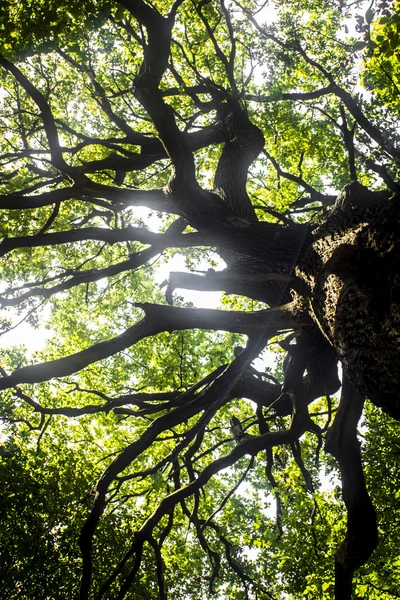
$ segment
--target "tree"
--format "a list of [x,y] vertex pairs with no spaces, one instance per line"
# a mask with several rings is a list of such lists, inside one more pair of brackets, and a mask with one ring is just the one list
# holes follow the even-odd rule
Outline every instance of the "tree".
[[[396,551],[393,540],[377,550],[378,563],[367,563],[377,544],[376,507],[398,512],[386,494],[397,471],[396,452],[383,470],[381,449],[396,445],[396,421],[400,420],[399,301],[399,142],[394,83],[384,94],[373,63],[381,27],[397,28],[398,2],[390,12],[385,2],[358,18],[358,37],[344,35],[353,4],[331,0],[280,3],[269,26],[258,14],[262,6],[250,1],[165,1],[124,0],[107,3],[10,3],[0,15],[2,79],[1,230],[3,334],[22,321],[51,331],[46,347],[32,355],[19,346],[3,352],[0,384],[5,432],[0,475],[5,487],[2,588],[9,598],[77,597],[76,579],[80,580],[79,598],[197,598],[201,583],[208,585],[201,597],[276,598],[285,591],[295,598],[332,598],[333,582],[325,567],[335,553],[335,598],[393,598],[396,579],[385,587],[378,566]],[[320,486],[318,460],[324,439],[327,454],[320,460],[328,471],[338,462],[347,523],[343,528],[341,499]],[[222,309],[195,308],[175,290],[224,291]],[[157,264],[179,254],[185,258],[187,271],[172,271],[160,292]],[[277,369],[260,372],[251,363],[268,348],[276,348]],[[357,426],[368,397],[366,440],[362,448],[368,479],[364,477]],[[363,57],[370,94],[363,92],[359,72]],[[276,498],[275,525],[266,510],[272,495]],[[339,391],[338,361],[343,371],[340,404],[331,397]]]

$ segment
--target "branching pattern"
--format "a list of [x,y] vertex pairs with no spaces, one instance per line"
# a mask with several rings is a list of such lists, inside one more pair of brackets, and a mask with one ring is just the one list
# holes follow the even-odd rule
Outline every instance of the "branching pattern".
[[[36,431],[38,456],[57,419],[100,419],[108,433],[120,428],[108,450],[101,451],[99,476],[81,502],[80,553],[80,600],[108,598],[187,597],[194,591],[173,580],[167,554],[179,538],[200,549],[211,596],[229,571],[244,597],[278,599],[259,571],[246,567],[228,513],[238,493],[261,464],[266,489],[276,496],[276,543],[285,535],[283,512],[287,500],[280,489],[279,460],[290,451],[312,504],[308,516],[314,554],[320,557],[316,528],[319,516],[313,475],[303,454],[301,437],[315,438],[317,459],[327,431],[326,450],[339,461],[348,532],[336,553],[336,598],[351,599],[354,572],[368,560],[377,543],[376,517],[364,477],[356,429],[366,396],[398,420],[400,314],[399,185],[396,181],[400,151],[393,136],[386,135],[368,104],[348,90],[352,66],[346,66],[347,45],[337,49],[339,67],[327,55],[318,56],[318,44],[282,17],[282,28],[261,24],[254,2],[120,0],[107,9],[102,23],[76,42],[56,37],[23,60],[0,55],[4,86],[0,184],[3,278],[0,305],[5,314],[0,336],[14,329],[10,314],[34,324],[46,308],[65,323],[51,349],[30,361],[12,350],[1,365],[2,419],[11,427]],[[193,307],[179,297],[177,290],[220,292],[236,299],[230,310]],[[325,163],[337,158],[341,193],[332,190],[330,169],[324,177],[311,139],[318,128],[329,130]],[[160,287],[149,284],[159,262],[181,248],[192,271],[172,270]],[[114,520],[126,533],[106,567],[101,566],[102,527]],[[282,370],[260,372],[251,364],[273,343],[285,354]],[[271,71],[263,88],[253,76],[261,57],[271,57]],[[342,399],[332,423],[332,396],[339,390],[338,361],[343,365]],[[296,149],[284,137],[285,127],[302,129]],[[162,355],[165,338],[174,344],[169,358]],[[150,596],[143,591],[151,573]],[[327,145],[323,133],[314,144]],[[222,483],[219,493],[212,486],[213,480]],[[321,397],[318,411],[309,407]]]

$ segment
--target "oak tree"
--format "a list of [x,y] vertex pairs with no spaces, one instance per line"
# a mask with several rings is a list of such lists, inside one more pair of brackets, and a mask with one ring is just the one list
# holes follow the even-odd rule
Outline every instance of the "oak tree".
[[[201,597],[260,598],[332,598],[368,597],[393,598],[395,586],[384,588],[378,575],[362,580],[378,540],[377,509],[384,507],[398,464],[385,471],[376,433],[396,445],[396,423],[400,418],[400,247],[398,42],[400,29],[399,3],[375,2],[367,9],[343,0],[285,1],[275,5],[248,0],[134,0],[52,3],[6,1],[0,14],[2,83],[1,106],[1,335],[26,322],[48,343],[35,352],[18,345],[2,351],[0,387],[4,428],[0,478],[5,482],[2,588],[9,598],[72,598],[90,598],[194,598]],[[343,500],[321,487],[321,464],[331,473],[338,464]],[[222,305],[206,309],[189,300],[187,291],[220,293]],[[365,442],[360,449],[357,427],[367,398]],[[253,362],[273,349],[276,365]],[[167,279],[160,277],[162,263],[170,270]],[[389,557],[377,547],[380,565]],[[369,476],[364,477],[362,451]],[[265,508],[272,503],[275,517]]]

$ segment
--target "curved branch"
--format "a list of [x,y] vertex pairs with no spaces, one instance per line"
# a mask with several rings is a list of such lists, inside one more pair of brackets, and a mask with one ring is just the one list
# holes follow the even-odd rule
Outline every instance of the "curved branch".
[[342,600],[351,600],[352,594],[352,581],[354,570],[360,567],[369,559],[377,544],[377,531],[376,514],[366,487],[361,458],[360,447],[357,437],[357,425],[362,413],[365,398],[359,394],[344,374],[342,393],[339,407],[332,425],[327,434],[326,443],[326,451],[333,455],[338,461],[342,479],[342,493],[347,512],[347,532],[344,540],[337,549],[335,556],[335,598]]
[[[264,153],[268,159],[273,165],[279,175],[287,179],[296,183],[303,188],[310,194],[310,198],[309,202],[313,202],[318,201],[325,205],[330,205],[334,203],[337,196],[324,194],[320,192],[307,183],[303,178],[284,171],[274,157],[270,154],[264,148]],[[296,206],[299,204],[293,204]]]
[[224,291],[228,294],[245,294],[246,286],[250,283],[259,283],[271,281],[280,281],[288,284],[295,283],[296,278],[292,276],[278,273],[261,272],[247,273],[242,273],[227,269],[222,271],[215,271],[211,270],[202,276],[193,273],[179,272],[171,272],[169,275],[166,296],[168,303],[172,304],[172,294],[175,289],[186,289],[202,291]]
[[245,218],[251,221],[257,221],[256,214],[246,190],[246,186],[249,167],[263,149],[264,143],[264,135],[256,125],[252,124],[244,110],[240,108],[239,103],[229,98],[227,104],[221,109],[229,114],[222,115],[226,139],[218,164],[214,180],[214,188],[227,204],[234,215]]
[[128,241],[134,241],[151,245],[156,248],[161,249],[168,247],[175,247],[186,248],[196,246],[204,246],[209,245],[208,236],[196,233],[181,235],[178,233],[154,233],[150,231],[145,227],[136,227],[129,225],[123,229],[108,229],[104,227],[90,227],[51,233],[47,233],[11,238],[4,238],[0,245],[0,257],[15,249],[62,245],[79,241],[86,241],[91,240],[102,241],[112,245],[116,243]]
[[[248,365],[260,352],[264,348],[270,334],[258,331],[254,340],[248,342],[247,348],[239,355],[233,361],[220,376],[216,378],[210,386],[196,397],[195,401],[186,405],[185,410],[180,407],[153,422],[140,438],[125,448],[107,469],[97,484],[96,495],[91,512],[81,531],[80,544],[83,560],[83,569],[80,600],[87,600],[90,590],[92,566],[92,549],[93,537],[105,505],[106,495],[110,485],[117,475],[131,464],[133,460],[152,444],[162,431],[186,420],[192,415],[208,408],[212,412],[218,409],[224,402],[236,380]],[[141,531],[136,534],[137,542],[147,537],[147,531]],[[157,523],[165,513],[163,511],[156,519]],[[127,580],[120,591],[126,590]],[[200,486],[187,494],[189,495],[202,487]],[[154,527],[147,527],[148,532]]]
[[49,104],[45,98],[41,93],[16,66],[0,54],[0,65],[6,70],[11,73],[19,84],[23,87],[26,92],[32,99],[39,108],[46,134],[51,154],[52,162],[55,167],[72,176],[76,173],[74,168],[70,167],[65,161],[63,157],[59,141],[57,129],[53,115]]
[[[233,465],[241,458],[247,454],[254,456],[267,448],[280,445],[287,444],[301,436],[306,431],[308,424],[308,420],[299,415],[293,418],[291,426],[287,431],[268,433],[258,437],[254,436],[248,437],[241,443],[237,445],[231,453],[216,460],[207,466],[194,481],[174,492],[163,499],[156,510],[147,520],[136,534],[134,538],[140,541],[147,539],[164,515],[171,513],[176,505],[203,488],[210,479],[220,471]],[[85,600],[87,596],[81,596],[81,600]],[[125,585],[123,590],[127,591],[128,587]],[[133,582],[130,578],[129,585]]]
[[264,102],[264,103],[281,101],[286,100],[291,100],[295,101],[298,100],[303,101],[316,99],[329,94],[334,91],[334,84],[329,84],[328,86],[311,92],[293,92],[281,93],[279,96],[275,95],[270,96],[253,94],[245,94],[245,99],[250,101],[259,102]]
[[159,305],[137,303],[136,306],[143,309],[146,315],[144,319],[127,329],[117,337],[95,344],[84,350],[66,357],[35,365],[23,367],[0,379],[0,390],[9,388],[22,383],[36,383],[50,380],[55,377],[64,377],[81,370],[93,363],[111,356],[135,344],[141,340],[165,331],[170,332],[177,330],[192,329],[201,329],[222,330],[252,335],[261,329],[271,328],[275,332],[282,328],[294,328],[299,327],[294,306],[290,305],[259,311],[254,313],[236,312],[229,312],[207,309],[190,309]]
[[0,195],[0,209],[20,209],[37,208],[50,205],[71,199],[88,201],[97,204],[96,199],[101,198],[109,200],[114,204],[109,206],[114,210],[121,210],[128,206],[145,206],[151,209],[161,212],[175,213],[177,212],[167,200],[169,195],[162,190],[141,190],[115,187],[100,184],[88,181],[82,184],[34,195],[25,195],[24,192],[4,195]]
[[[167,159],[169,155],[159,139],[145,136],[135,132],[135,137],[129,139],[119,140],[120,143],[130,143],[141,147],[141,153],[131,153],[128,157],[113,153],[106,157],[99,159],[86,162],[81,166],[76,168],[82,173],[92,173],[107,169],[128,172],[142,170],[158,161]],[[198,131],[186,132],[180,132],[187,145],[192,152],[208,146],[211,144],[218,144],[224,141],[220,125],[208,125]],[[102,144],[101,140],[93,139],[93,144]],[[120,152],[124,152],[122,147],[113,147]],[[89,140],[86,145],[90,144],[90,137]],[[73,152],[73,149],[66,151]],[[74,135],[78,135],[77,131]]]
[[31,195],[26,195],[19,193],[0,195],[0,209],[22,209],[37,208],[54,204],[70,199],[80,198],[81,195],[76,187],[69,187],[42,193],[43,194]]
[[55,294],[67,290],[84,283],[86,284],[97,281],[105,277],[109,277],[114,276],[122,272],[136,269],[141,266],[146,264],[150,259],[160,253],[162,247],[151,247],[135,254],[129,259],[102,269],[94,269],[82,271],[78,271],[67,280],[55,286],[48,288],[32,287],[32,289],[14,298],[8,298],[4,296],[0,296],[0,307],[11,306],[16,306],[32,297],[38,296],[49,298]]

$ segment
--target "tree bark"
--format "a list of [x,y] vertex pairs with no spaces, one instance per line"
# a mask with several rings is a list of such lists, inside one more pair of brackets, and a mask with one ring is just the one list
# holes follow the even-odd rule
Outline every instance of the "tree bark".
[[308,287],[308,298],[298,298],[337,353],[349,378],[358,391],[400,421],[400,254],[399,238],[400,228],[400,195],[395,196],[390,200],[381,200],[379,193],[375,195],[355,183],[345,188],[327,219],[313,229],[311,247],[301,259],[297,268],[297,274]]

